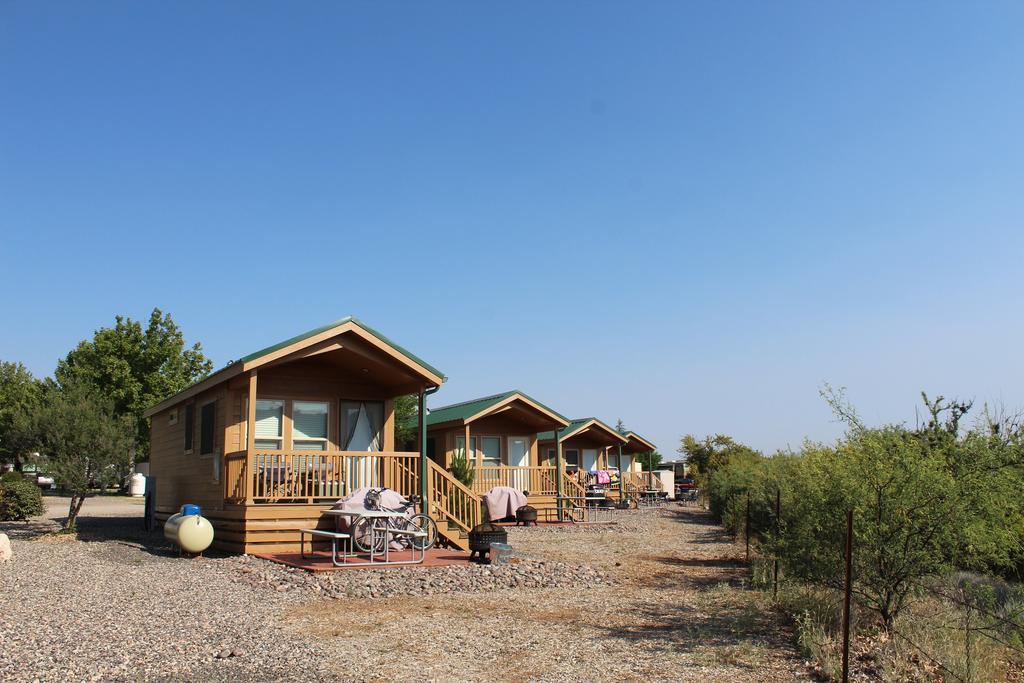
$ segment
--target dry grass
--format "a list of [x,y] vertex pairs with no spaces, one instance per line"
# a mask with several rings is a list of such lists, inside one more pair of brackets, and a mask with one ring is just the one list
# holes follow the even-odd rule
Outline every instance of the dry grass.
[[[596,531],[562,533],[548,529],[513,530],[510,539],[519,554],[546,560],[589,564],[613,575],[617,585],[584,589],[521,589],[431,597],[321,601],[294,607],[287,615],[288,627],[314,635],[328,651],[349,653],[348,674],[364,680],[384,680],[410,674],[427,680],[636,680],[781,681],[807,679],[806,671],[792,644],[792,634],[765,602],[761,593],[744,588],[747,570],[739,560],[740,550],[699,511],[673,509],[624,514],[621,528],[610,534]],[[396,657],[381,644],[409,643],[402,657]],[[355,669],[350,655],[361,652]]]

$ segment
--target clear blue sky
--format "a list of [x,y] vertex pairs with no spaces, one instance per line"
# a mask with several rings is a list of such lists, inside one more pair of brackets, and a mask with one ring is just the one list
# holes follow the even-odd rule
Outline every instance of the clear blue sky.
[[155,305],[169,312],[218,364],[342,315],[356,314],[444,370],[450,376],[437,405],[518,386],[570,416],[620,417],[672,455],[680,434],[725,432],[766,450],[839,433],[817,391],[823,381],[845,386],[870,421],[912,420],[919,389],[1024,407],[1024,272],[1024,3],[683,3],[264,3],[0,3],[0,231],[3,251],[0,355],[45,376],[74,344],[121,313],[143,319]]

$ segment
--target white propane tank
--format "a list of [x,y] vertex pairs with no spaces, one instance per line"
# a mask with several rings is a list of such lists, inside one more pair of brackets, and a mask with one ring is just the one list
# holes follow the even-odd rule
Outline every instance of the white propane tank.
[[134,497],[143,497],[145,494],[146,478],[144,474],[136,473],[130,477],[129,494]]
[[203,552],[211,545],[214,537],[214,530],[211,523],[205,518],[198,514],[183,514],[179,513],[170,517],[164,524],[164,533],[165,537],[180,547],[183,551],[195,554]]

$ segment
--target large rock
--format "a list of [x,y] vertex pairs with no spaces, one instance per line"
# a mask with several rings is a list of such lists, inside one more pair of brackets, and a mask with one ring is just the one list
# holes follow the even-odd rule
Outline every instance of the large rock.
[[10,560],[12,556],[12,550],[10,540],[6,534],[0,533],[0,564]]

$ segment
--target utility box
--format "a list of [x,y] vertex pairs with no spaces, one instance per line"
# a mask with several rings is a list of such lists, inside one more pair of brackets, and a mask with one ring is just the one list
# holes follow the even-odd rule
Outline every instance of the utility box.
[[668,493],[668,499],[673,500],[675,499],[675,476],[673,470],[658,470],[652,473],[661,481],[662,489]]

